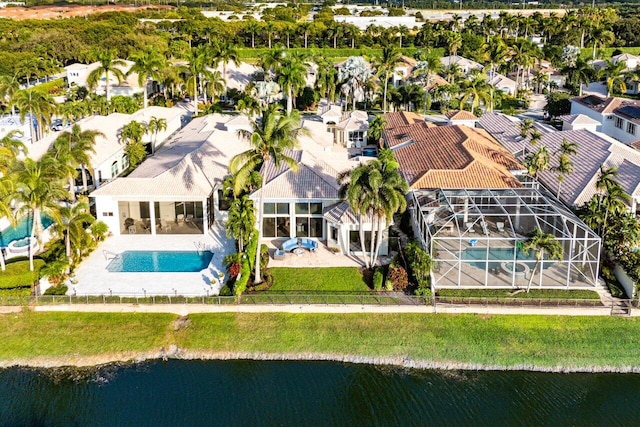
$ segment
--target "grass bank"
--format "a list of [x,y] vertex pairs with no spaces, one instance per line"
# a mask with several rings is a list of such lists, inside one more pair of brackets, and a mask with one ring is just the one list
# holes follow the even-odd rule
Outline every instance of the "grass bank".
[[598,317],[437,315],[421,314],[333,314],[235,313],[190,315],[187,322],[175,322],[177,316],[166,314],[115,313],[109,314],[23,312],[0,316],[0,361],[28,361],[51,357],[58,364],[71,364],[79,357],[103,356],[101,362],[120,360],[117,355],[158,351],[160,347],[177,346],[188,355],[222,358],[235,354],[249,354],[264,357],[283,355],[329,355],[338,359],[351,355],[353,360],[420,360],[436,366],[475,366],[552,369],[578,369],[605,368],[609,370],[640,367],[640,319]]
[[437,291],[437,295],[442,297],[469,298],[506,298],[529,299],[572,299],[595,300],[599,300],[600,298],[597,292],[588,290],[569,290],[547,289],[533,289],[528,292],[521,292],[515,293],[510,289],[442,289]]

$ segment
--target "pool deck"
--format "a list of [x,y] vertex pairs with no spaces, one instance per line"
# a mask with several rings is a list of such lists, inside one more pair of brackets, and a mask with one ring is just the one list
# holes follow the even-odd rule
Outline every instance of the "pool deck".
[[[126,235],[112,236],[102,243],[98,247],[89,257],[82,262],[75,274],[76,283],[69,286],[69,295],[111,295],[130,296],[173,295],[216,295],[222,285],[217,280],[218,271],[224,271],[223,260],[227,254],[234,252],[233,240],[227,239],[221,227],[215,227],[208,235]],[[155,250],[196,251],[196,241],[214,253],[210,268],[198,272],[180,273],[143,273],[109,272],[107,266],[112,258],[109,253],[116,254],[129,250]]]

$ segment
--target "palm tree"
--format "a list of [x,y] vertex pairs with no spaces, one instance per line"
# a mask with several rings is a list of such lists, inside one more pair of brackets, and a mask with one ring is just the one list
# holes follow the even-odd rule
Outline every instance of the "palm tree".
[[211,73],[207,68],[207,65],[210,61],[210,53],[207,48],[207,46],[202,45],[187,52],[187,65],[181,67],[183,72],[186,74],[188,81],[188,86],[192,89],[193,96],[194,116],[198,116],[198,97],[199,91],[198,89],[199,79],[201,84],[204,77],[210,77]]
[[227,236],[235,238],[238,242],[238,251],[243,253],[244,247],[244,243],[250,240],[252,235],[255,231],[255,222],[256,224],[255,210],[253,202],[247,195],[244,195],[239,198],[234,199],[231,203],[229,210],[227,222],[225,224],[227,231]]
[[563,70],[567,73],[568,79],[573,84],[579,85],[579,96],[582,96],[583,90],[583,85],[588,86],[592,79],[596,75],[594,68],[587,62],[581,58],[577,58],[576,62],[574,67],[568,67]]
[[387,124],[386,118],[382,115],[378,114],[374,118],[369,125],[369,128],[367,132],[367,140],[368,144],[374,143],[375,145],[379,145],[381,139],[383,134],[383,131]]
[[73,247],[78,248],[85,243],[87,236],[86,228],[96,220],[89,212],[89,204],[87,198],[83,197],[76,203],[70,206],[58,206],[56,217],[57,221],[54,225],[54,230],[58,236],[63,236],[65,244],[65,250],[68,261],[68,268],[73,265],[74,260],[73,253]]
[[333,64],[323,58],[318,58],[314,61],[318,64],[318,69],[316,75],[315,88],[331,103],[335,98],[337,71]]
[[167,120],[164,118],[160,118],[153,116],[150,120],[146,128],[149,133],[153,134],[153,140],[151,146],[151,152],[152,156],[155,152],[155,148],[157,143],[157,137],[158,133],[167,130]]
[[349,93],[352,97],[352,109],[355,110],[357,98],[362,94],[365,83],[372,75],[371,70],[363,57],[358,56],[356,57],[349,57],[345,62],[338,70],[338,80],[343,82],[342,85],[342,89],[348,98]]
[[[0,216],[7,218],[9,220],[9,224],[14,228],[17,224],[17,220],[11,205],[12,200],[11,195],[13,193],[14,183],[12,177],[8,176],[6,172],[3,172],[3,174],[0,178]],[[6,267],[4,256],[4,251],[0,250],[0,267],[1,271],[5,271]]]
[[216,67],[218,63],[222,63],[222,77],[225,82],[227,81],[227,64],[232,63],[236,66],[239,62],[239,57],[238,50],[237,46],[229,42],[221,42],[213,45],[212,59]]
[[560,200],[561,188],[562,184],[564,181],[566,176],[574,171],[574,164],[567,155],[561,155],[558,159],[558,165],[554,168],[558,175],[558,188],[556,197]]
[[341,199],[346,200],[350,208],[356,216],[358,220],[359,239],[364,263],[367,270],[370,266],[369,259],[366,254],[365,244],[364,217],[370,214],[372,201],[375,197],[372,183],[381,181],[379,178],[376,182],[375,171],[369,164],[363,164],[353,169],[342,172],[338,176],[338,183],[341,185],[339,194]]
[[615,37],[614,33],[604,26],[598,26],[593,29],[591,33],[591,37],[593,44],[593,50],[592,59],[596,60],[596,54],[597,46],[599,45],[603,47],[612,43],[615,41]]
[[[45,156],[38,161],[28,158],[23,161],[15,161],[10,175],[13,181],[13,190],[9,196],[15,200],[19,206],[16,212],[16,216],[21,217],[30,214],[32,218],[32,228],[30,234],[31,243],[35,237],[40,244],[41,230],[42,232],[41,214],[45,214],[57,220],[58,205],[57,201],[64,199],[67,194],[60,184],[60,178],[59,171],[56,167],[56,160],[49,156]],[[30,271],[34,271],[33,256],[33,251],[29,250]]]
[[425,112],[427,109],[427,102],[430,95],[428,90],[431,83],[431,78],[432,74],[437,74],[442,68],[442,63],[439,57],[433,51],[425,54],[420,54],[417,59],[420,60],[413,69],[414,76],[422,81],[422,86],[425,91],[425,95],[423,109]]
[[491,85],[486,80],[486,75],[482,72],[477,72],[472,76],[471,80],[466,80],[463,85],[463,95],[460,101],[460,109],[464,109],[467,102],[471,99],[470,111],[473,112],[478,108],[481,102],[486,107],[491,108]]
[[627,65],[622,61],[615,63],[607,59],[606,63],[606,67],[599,72],[599,77],[604,80],[607,90],[607,97],[610,97],[614,92],[618,90],[623,93],[627,91],[624,75],[624,71]]
[[164,56],[154,49],[148,48],[143,51],[131,56],[131,59],[134,63],[126,74],[130,75],[137,72],[138,78],[138,85],[143,87],[143,108],[147,108],[148,104],[148,95],[147,84],[149,80],[160,80],[161,76],[160,72],[165,66],[166,61]]
[[[287,151],[297,146],[297,138],[301,131],[299,124],[300,119],[298,113],[294,111],[291,115],[282,115],[280,107],[273,103],[264,109],[261,116],[252,123],[253,131],[239,130],[239,136],[248,141],[251,146],[250,149],[233,157],[230,162],[229,169],[232,174],[238,176],[234,191],[237,195],[253,172],[266,162],[271,161],[278,167],[283,163],[293,170],[297,170],[298,165],[294,158],[287,156]],[[259,215],[258,224],[258,237],[261,238],[261,231],[263,224],[263,206],[264,194],[261,190],[258,209]],[[256,252],[255,271],[255,283],[261,283],[260,270],[260,250]]]
[[529,138],[535,129],[537,131],[534,127],[534,119],[527,118],[518,124],[519,130],[519,135],[522,140],[522,158],[524,159],[526,152],[526,148],[527,138]]
[[9,167],[21,152],[27,155],[27,147],[17,137],[21,136],[21,132],[17,130],[12,130],[0,139],[0,173],[3,175],[7,175]]
[[33,88],[19,90],[15,95],[15,105],[20,109],[20,119],[24,121],[28,113],[29,117],[31,136],[31,142],[37,141],[44,136],[44,129],[49,123],[56,109],[56,105],[52,98],[49,94],[38,91]]
[[93,88],[97,87],[97,84],[101,79],[104,74],[105,78],[105,95],[107,100],[109,100],[110,74],[113,74],[119,83],[125,79],[125,73],[118,67],[125,67],[126,63],[122,60],[116,58],[117,53],[117,49],[107,49],[94,52],[96,58],[99,65],[97,68],[90,72],[87,78],[87,83],[89,87]]
[[524,243],[523,248],[524,252],[528,254],[531,249],[536,253],[536,263],[530,277],[526,291],[528,293],[536,270],[540,265],[540,286],[542,286],[543,264],[545,253],[548,255],[549,259],[556,259],[561,260],[563,256],[563,247],[553,234],[545,233],[539,228],[536,228]]
[[135,121],[131,121],[131,122],[123,126],[120,131],[120,140],[126,144],[125,152],[128,156],[130,167],[135,168],[146,156],[146,151],[142,142],[143,137],[147,132],[147,126],[143,123]]
[[20,89],[20,84],[16,76],[1,75],[0,78],[0,99],[3,99],[7,105],[11,107],[12,115],[15,115],[15,104],[13,100],[14,96]]
[[530,138],[530,142],[532,146],[536,146],[541,139],[543,135],[537,128],[533,128],[529,134]]
[[82,131],[79,125],[74,124],[70,131],[66,131],[57,137],[54,142],[52,156],[58,160],[63,168],[67,170],[65,174],[69,182],[70,199],[75,200],[75,178],[77,174],[77,167],[81,168],[83,187],[85,194],[88,190],[86,171],[87,166],[91,161],[91,154],[95,154],[95,148],[96,138],[100,136],[104,137],[103,133],[91,130]]
[[609,213],[614,214],[624,211],[630,200],[630,196],[626,193],[617,180],[618,170],[616,166],[606,167],[601,165],[598,177],[596,181],[596,189],[601,193],[597,195],[598,204],[598,208],[600,212],[604,211],[604,216],[601,223],[600,236],[604,238],[607,231]]
[[533,153],[532,153],[525,159],[524,164],[527,168],[529,175],[536,179],[537,179],[539,173],[549,169],[550,165],[549,166],[550,160],[549,152],[546,146],[541,146]]
[[279,47],[275,47],[277,48],[267,50],[261,54],[258,63],[260,67],[264,70],[265,80],[269,80],[274,76],[278,74],[280,65],[281,65],[285,56],[285,50]]
[[399,165],[395,159],[394,152],[386,148],[381,150],[377,159],[370,163],[370,166],[378,172],[381,178],[375,192],[376,197],[373,209],[375,222],[377,222],[377,235],[375,249],[372,254],[371,266],[375,265],[379,252],[382,239],[383,225],[387,225],[391,224],[393,215],[398,212],[403,213],[407,207],[406,197],[409,187],[407,183],[399,172]]
[[559,148],[554,154],[558,154],[568,156],[572,155],[576,155],[578,152],[578,144],[574,142],[570,141],[569,141],[565,138],[564,137]]
[[337,38],[343,35],[343,25],[340,23],[333,21],[329,24],[329,25],[326,30],[327,34],[326,35],[327,38],[332,38],[333,40],[333,48],[336,49],[337,47]]
[[381,56],[378,58],[376,67],[377,69],[377,77],[383,76],[384,82],[383,107],[383,113],[387,113],[387,103],[388,83],[390,76],[394,71],[397,63],[399,62],[401,55],[401,51],[394,46],[385,46],[382,50]]
[[261,28],[261,24],[258,22],[254,20],[249,20],[251,21],[248,21],[245,27],[245,31],[251,35],[251,45],[252,49],[255,48],[255,35],[260,32]]
[[281,88],[286,94],[287,99],[286,108],[286,114],[289,115],[292,111],[295,97],[306,84],[306,79],[308,71],[308,63],[303,60],[300,56],[288,54],[284,57],[280,67],[279,68],[279,75],[278,82]]
[[447,31],[444,35],[445,42],[447,46],[447,50],[450,55],[456,56],[458,50],[462,45],[462,37],[460,33],[451,31]]

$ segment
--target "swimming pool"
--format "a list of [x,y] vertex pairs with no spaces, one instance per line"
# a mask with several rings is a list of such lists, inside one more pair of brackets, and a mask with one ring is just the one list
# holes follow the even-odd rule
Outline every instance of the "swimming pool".
[[488,260],[487,257],[487,252],[486,248],[468,248],[462,252],[462,259],[473,266],[484,270],[486,265],[485,261],[488,261],[488,268],[495,268],[500,267],[502,262],[507,261],[513,261],[514,255],[514,251],[517,251],[516,256],[516,261],[522,262],[532,268],[534,267],[536,261],[534,251],[530,251],[528,255],[520,249],[512,248],[489,248]]
[[[6,247],[13,241],[23,239],[26,237],[30,236],[33,223],[31,214],[19,221],[15,227],[9,227],[1,231],[0,232],[0,247]],[[41,215],[42,224],[44,229],[48,228],[53,222],[50,218],[45,215]]]
[[125,251],[111,261],[107,266],[107,270],[111,272],[197,272],[207,268],[213,256],[213,252],[205,251],[200,252],[192,251]]

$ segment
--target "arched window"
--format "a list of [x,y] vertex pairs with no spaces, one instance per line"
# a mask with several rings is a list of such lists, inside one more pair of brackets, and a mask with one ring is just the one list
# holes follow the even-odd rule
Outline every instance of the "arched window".
[[116,161],[112,163],[111,168],[111,173],[112,177],[116,177],[117,176],[119,172],[118,167],[118,162]]
[[123,171],[129,167],[129,158],[127,154],[124,154],[121,160],[122,166]]

